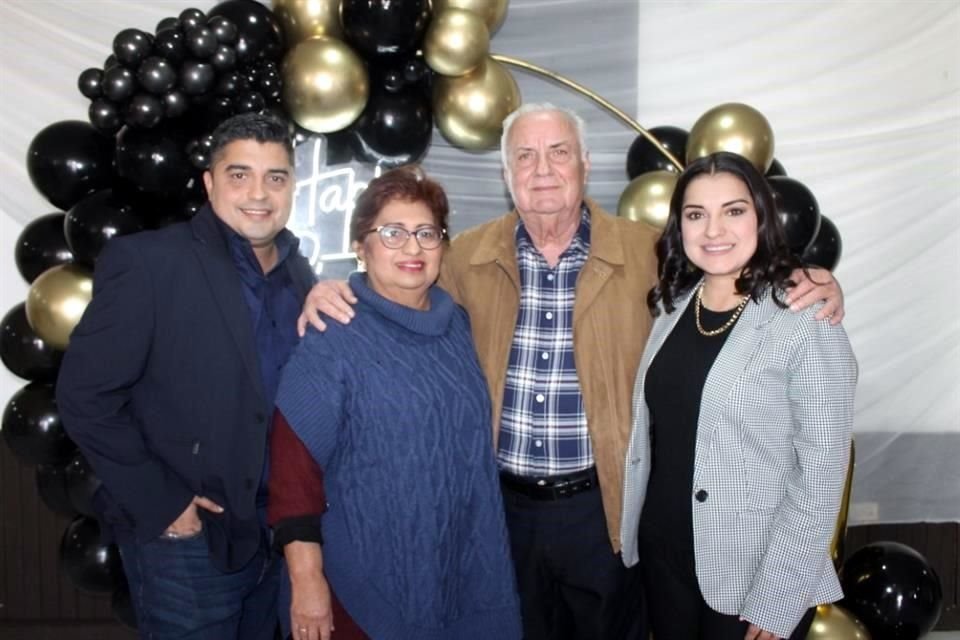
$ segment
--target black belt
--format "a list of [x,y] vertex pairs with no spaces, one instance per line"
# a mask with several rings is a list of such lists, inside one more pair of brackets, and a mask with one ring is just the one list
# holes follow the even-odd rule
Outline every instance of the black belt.
[[599,486],[596,466],[589,469],[569,474],[543,477],[534,477],[518,476],[502,471],[500,473],[501,486],[511,491],[525,496],[535,500],[556,500],[570,497],[576,494],[591,490]]

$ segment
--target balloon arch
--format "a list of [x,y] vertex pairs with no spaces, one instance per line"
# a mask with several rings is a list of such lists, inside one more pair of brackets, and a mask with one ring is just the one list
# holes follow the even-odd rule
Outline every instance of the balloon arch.
[[[131,27],[118,32],[102,67],[81,71],[76,86],[90,101],[87,121],[60,121],[47,126],[34,137],[26,158],[32,184],[58,210],[35,219],[23,229],[14,249],[17,269],[30,286],[26,301],[13,307],[0,322],[0,357],[11,372],[30,381],[8,402],[1,421],[4,438],[19,460],[36,466],[36,487],[44,503],[53,511],[73,518],[61,541],[61,564],[76,586],[87,591],[112,593],[113,612],[125,625],[135,625],[117,548],[101,543],[91,499],[100,482],[61,426],[54,395],[56,374],[71,332],[92,296],[92,270],[97,256],[110,238],[189,219],[205,201],[200,175],[209,162],[212,129],[225,118],[242,112],[269,111],[290,121],[297,159],[297,203],[290,223],[318,272],[338,274],[353,263],[344,235],[353,201],[369,177],[386,168],[420,161],[429,149],[434,124],[454,146],[471,151],[498,146],[502,119],[522,103],[510,66],[558,83],[589,98],[639,133],[626,155],[626,173],[631,180],[620,198],[618,214],[659,228],[664,224],[672,191],[684,162],[722,149],[741,153],[768,175],[791,248],[809,264],[834,269],[843,248],[837,228],[820,212],[813,193],[774,160],[774,136],[766,117],[748,105],[731,103],[710,108],[688,131],[672,125],[647,129],[583,85],[522,60],[490,53],[490,39],[506,18],[507,0],[273,0],[272,9],[253,0],[225,0],[206,12],[192,7],[160,21],[152,33]],[[937,578],[916,551],[888,544],[858,551],[844,566],[845,606],[820,606],[810,638],[851,638],[886,637],[916,637],[936,624],[941,598]],[[333,217],[333,228],[318,228]]]

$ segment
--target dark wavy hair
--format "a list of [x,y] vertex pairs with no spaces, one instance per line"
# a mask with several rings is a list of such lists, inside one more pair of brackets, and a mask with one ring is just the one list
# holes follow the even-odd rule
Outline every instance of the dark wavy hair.
[[679,178],[671,199],[669,217],[656,246],[658,262],[658,283],[647,295],[647,303],[654,317],[660,313],[659,304],[668,314],[674,310],[676,301],[696,285],[704,273],[688,259],[683,249],[681,229],[683,200],[688,187],[693,180],[701,176],[728,173],[742,181],[750,192],[756,213],[758,230],[757,248],[735,282],[736,291],[757,301],[767,288],[771,288],[775,302],[782,307],[786,307],[780,294],[794,284],[789,275],[797,268],[802,268],[801,262],[789,250],[781,222],[777,214],[773,193],[765,178],[748,160],[737,154],[726,152],[718,152],[698,159],[689,164]]
[[411,202],[423,202],[431,212],[435,225],[446,231],[449,208],[448,199],[442,187],[436,182],[427,177],[423,170],[413,165],[407,165],[388,171],[371,181],[356,201],[350,226],[350,241],[356,241],[372,230],[374,221],[385,206],[394,201]]
[[260,144],[271,143],[281,144],[287,153],[290,164],[294,165],[294,153],[288,122],[271,115],[255,113],[245,113],[228,118],[220,123],[212,133],[213,143],[211,151],[211,167],[215,164],[223,150],[230,143],[240,140],[254,140]]

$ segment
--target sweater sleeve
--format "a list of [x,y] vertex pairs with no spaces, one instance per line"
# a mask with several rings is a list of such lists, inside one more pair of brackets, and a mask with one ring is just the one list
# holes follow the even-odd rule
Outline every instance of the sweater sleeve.
[[282,413],[278,410],[274,415],[270,446],[271,457],[269,483],[268,524],[274,528],[275,544],[278,548],[292,541],[322,542],[319,517],[327,509],[322,470],[290,427]]

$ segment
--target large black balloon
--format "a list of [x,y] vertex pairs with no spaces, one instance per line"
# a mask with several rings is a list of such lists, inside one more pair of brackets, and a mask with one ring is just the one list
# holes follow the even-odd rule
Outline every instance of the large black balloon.
[[31,464],[53,464],[66,462],[77,448],[65,432],[58,412],[52,383],[31,382],[15,393],[7,405],[2,417],[2,430],[4,438],[14,453],[21,461]]
[[87,197],[76,205],[67,213],[64,228],[64,234],[77,262],[89,266],[93,266],[98,255],[111,238],[147,229],[146,217],[143,212],[138,210],[126,199],[115,193],[113,189],[105,189]]
[[209,22],[214,22],[212,18],[221,17],[226,18],[233,23],[238,32],[236,47],[238,61],[245,62],[259,58],[280,59],[285,49],[285,45],[283,31],[277,19],[269,8],[254,0],[227,0],[218,4],[208,12]]
[[63,233],[65,214],[54,212],[35,219],[26,225],[16,241],[14,252],[15,263],[20,274],[28,283],[32,283],[38,276],[51,267],[72,262],[73,257]]
[[71,503],[67,493],[66,480],[66,469],[63,465],[55,464],[38,464],[35,471],[35,481],[38,494],[46,506],[54,513],[74,518],[78,513]]
[[803,262],[810,265],[817,266],[833,271],[836,267],[842,254],[842,241],[838,230],[830,219],[821,215],[821,222],[819,230],[814,240],[802,255]]
[[65,482],[68,497],[73,508],[81,514],[96,517],[92,501],[94,495],[102,484],[81,452],[77,451],[65,467]]
[[389,57],[400,56],[414,51],[420,43],[429,21],[429,0],[410,0],[403,2],[392,0],[341,0],[341,16],[346,40],[362,55],[368,58]]
[[[629,180],[649,171],[663,170],[678,173],[680,170],[650,142],[643,135],[638,135],[628,150],[626,169]],[[648,130],[670,153],[682,163],[686,154],[686,147],[689,134],[686,130],[671,126],[659,126]]]
[[116,35],[113,42],[113,52],[119,62],[128,67],[135,68],[150,54],[153,44],[153,36],[141,30],[130,28],[123,30]]
[[432,132],[432,112],[430,99],[418,86],[408,86],[397,91],[377,90],[370,98],[364,111],[353,128],[356,155],[366,161],[390,168],[419,161],[429,148]]
[[34,137],[27,151],[27,170],[33,186],[58,209],[67,210],[85,195],[108,185],[113,177],[113,140],[97,131],[90,123],[79,121],[60,121],[47,126]]
[[812,192],[800,182],[792,178],[784,176],[777,176],[767,179],[774,193],[776,208],[785,232],[787,243],[792,252],[798,256],[802,255],[806,249],[814,240],[820,227],[821,216],[818,204]]
[[54,382],[64,353],[53,348],[37,335],[27,321],[24,303],[18,303],[0,320],[0,358],[5,366],[14,374],[27,380],[49,382]]
[[143,190],[158,193],[176,193],[182,191],[193,176],[194,172],[185,153],[185,141],[181,132],[172,127],[161,126],[152,129],[144,130],[127,127],[118,134],[116,146],[116,161],[118,174],[132,182]]
[[936,624],[942,611],[943,595],[940,579],[924,557],[909,546],[895,542],[877,542],[861,548],[848,558],[841,571],[841,582],[845,596],[841,604],[865,625],[875,640],[914,640],[927,634]]
[[765,175],[768,177],[784,176],[788,175],[783,165],[775,157],[772,162]]
[[177,73],[173,64],[165,58],[158,56],[150,56],[139,67],[137,75],[140,86],[148,92],[155,94],[163,94],[175,87],[177,80]]
[[94,518],[80,516],[71,522],[65,531],[61,541],[60,552],[61,567],[77,587],[86,591],[98,593],[111,593],[122,580],[122,566],[119,553],[115,545],[105,545],[100,540],[100,527]]

